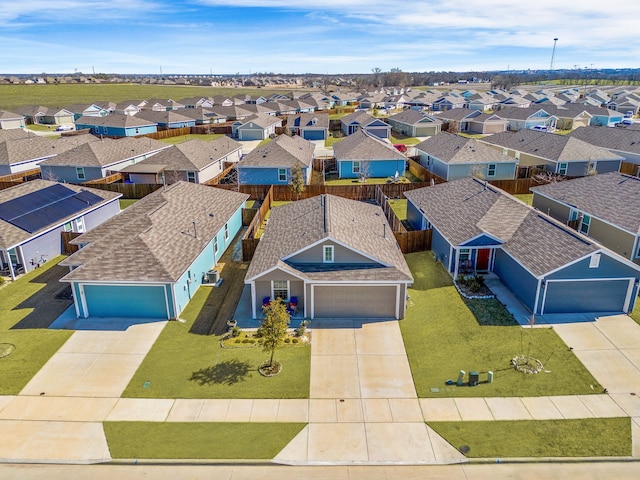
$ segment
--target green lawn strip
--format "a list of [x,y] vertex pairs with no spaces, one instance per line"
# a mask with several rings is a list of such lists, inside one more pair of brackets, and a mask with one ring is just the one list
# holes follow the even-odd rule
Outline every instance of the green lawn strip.
[[214,289],[201,286],[181,316],[186,322],[173,321],[168,323],[125,390],[122,397],[143,398],[309,398],[310,347],[286,346],[276,351],[274,358],[282,363],[284,371],[275,377],[267,378],[260,375],[256,368],[269,357],[259,346],[243,346],[239,348],[220,348],[220,336],[208,336],[189,333],[190,329],[201,310],[209,309],[205,314],[215,315],[215,306],[205,305],[208,296]]
[[390,199],[389,202],[394,212],[399,219],[400,220],[407,220],[407,199]]
[[396,135],[391,135],[390,138],[391,143],[396,144],[412,145],[416,145],[421,142],[418,138],[414,137],[410,137],[399,134],[394,134]]
[[192,139],[198,139],[206,141],[210,141],[214,140],[224,135],[220,134],[189,134],[187,135],[182,135],[174,137],[165,138],[160,140],[162,142],[172,144],[179,144]]
[[528,205],[532,205],[533,194],[516,194],[514,196],[523,202]]
[[137,199],[124,199],[120,198],[119,201],[120,209],[122,210],[132,205],[138,201]]
[[[327,185],[362,185],[364,184],[358,179],[334,179],[332,180],[326,180],[325,183]],[[385,184],[390,183],[390,177],[385,177],[383,178],[367,178],[364,183],[369,184]],[[402,183],[410,183],[408,181]]]
[[0,359],[0,395],[17,395],[29,381],[74,332],[63,330],[49,330],[45,328],[62,313],[70,304],[69,300],[56,299],[55,294],[64,289],[64,285],[59,283],[58,279],[69,270],[56,265],[65,257],[59,256],[12,282],[8,283],[0,288],[0,343],[6,343],[16,346],[11,355]]
[[427,424],[455,448],[469,447],[467,458],[550,457],[587,457],[630,456],[632,451],[631,418],[602,418],[550,420],[440,422],[431,422]]
[[629,315],[636,323],[640,324],[640,299],[636,299],[636,303],[635,304],[634,309]]
[[134,422],[104,422],[104,429],[112,458],[123,459],[271,459],[276,455],[301,431],[305,424],[301,423],[212,423]]
[[[499,397],[590,394],[602,392],[602,387],[561,340],[552,328],[523,329],[519,326],[509,325],[509,316],[496,301],[480,303],[471,307],[479,313],[477,319],[452,284],[452,280],[441,265],[434,260],[431,252],[408,254],[406,258],[414,277],[414,285],[409,291],[409,301],[406,316],[400,325],[418,397]],[[527,375],[517,372],[510,364],[511,359],[519,354],[531,355],[543,363],[544,371],[535,375]],[[446,385],[447,380],[456,380],[459,370],[479,372],[481,384],[475,387]],[[488,371],[494,371],[494,381],[490,384],[486,383]]]
[[336,143],[346,137],[341,137],[329,136],[329,137],[325,139],[325,146],[326,148],[331,147]]

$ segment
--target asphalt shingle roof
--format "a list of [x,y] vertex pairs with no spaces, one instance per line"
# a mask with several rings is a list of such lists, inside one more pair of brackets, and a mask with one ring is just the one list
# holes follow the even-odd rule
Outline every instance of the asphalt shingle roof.
[[560,202],[575,208],[592,216],[613,224],[634,234],[640,233],[640,179],[616,172],[589,176],[566,181],[539,186],[530,189],[535,193],[553,198]]
[[498,163],[515,163],[516,159],[500,152],[495,149],[484,144],[475,139],[463,137],[445,132],[438,134],[416,145],[415,148],[448,164],[475,164]]
[[337,160],[363,160],[367,161],[384,160],[403,160],[407,158],[397,150],[392,145],[362,131],[362,129],[344,138],[333,145],[334,155]]
[[189,267],[205,247],[249,196],[241,193],[185,182],[178,182],[154,192],[91,231],[75,239],[74,243],[87,245],[63,261],[63,265],[79,266],[62,279],[67,281],[84,280],[147,282],[176,282]]
[[[274,267],[279,267],[309,280],[327,280],[339,282],[349,282],[363,280],[413,281],[409,268],[382,211],[379,206],[331,195],[322,195],[284,205],[273,209],[246,275],[247,280],[257,276]],[[305,249],[324,239],[336,241],[373,259],[379,264],[374,267],[354,265],[335,265],[333,270],[316,269],[282,260],[294,253]]]
[[432,123],[441,123],[439,119],[430,116],[416,110],[407,109],[403,111],[389,117],[389,120],[392,120],[410,125],[420,124],[418,123],[425,119]]
[[405,192],[405,196],[417,207],[423,211],[426,217],[440,233],[454,245],[459,245],[479,235],[486,233],[503,241],[502,248],[532,273],[538,277],[603,248],[596,243],[528,206],[500,190],[475,179],[467,178],[424,188]]
[[121,114],[113,114],[113,113],[103,117],[82,116],[76,120],[76,125],[107,126],[125,128],[130,128],[144,126],[155,125],[157,123],[133,116]]
[[315,148],[315,144],[298,136],[280,135],[274,140],[256,148],[249,153],[238,163],[238,167],[279,167],[288,168],[298,165],[305,167],[309,166],[313,159]]
[[572,137],[607,149],[625,152],[640,154],[640,131],[633,128],[613,128],[601,126],[590,126],[588,127],[579,127],[568,135]]

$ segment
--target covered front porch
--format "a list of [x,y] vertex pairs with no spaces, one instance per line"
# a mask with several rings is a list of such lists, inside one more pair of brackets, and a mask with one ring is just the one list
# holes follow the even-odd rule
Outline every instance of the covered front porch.
[[495,259],[495,253],[496,247],[488,246],[470,246],[464,247],[456,248],[452,267],[450,271],[455,279],[460,275],[468,275],[483,274],[492,272]]

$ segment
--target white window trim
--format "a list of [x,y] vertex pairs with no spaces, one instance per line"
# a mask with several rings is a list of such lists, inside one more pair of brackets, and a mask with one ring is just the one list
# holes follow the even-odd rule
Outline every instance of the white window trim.
[[[287,298],[283,298],[281,297],[280,296],[281,300],[285,301],[289,299],[290,293],[290,281],[288,280],[272,280],[271,283],[271,297],[273,301],[277,298],[278,298],[275,294],[275,289],[276,291],[275,284],[277,282],[286,282],[286,284]],[[284,290],[283,288],[279,288],[276,290]]]
[[[587,215],[583,215],[579,228],[579,232],[585,235],[588,235],[589,233],[591,220],[591,216]],[[583,226],[586,225],[586,231],[583,231]],[[586,217],[587,221],[585,223],[585,219]]]
[[84,221],[83,217],[78,217],[80,218],[75,219],[75,231],[79,233],[81,233],[85,231]]
[[229,239],[229,229],[228,224],[225,224],[224,227],[224,239],[227,240]]
[[600,253],[595,253],[590,257],[590,261],[589,268],[598,268],[600,263],[601,255]]
[[568,167],[568,163],[564,162],[560,163],[558,163],[557,171],[556,173],[560,175],[566,175],[567,173]]
[[[496,164],[488,164],[487,167],[487,176],[490,177],[494,177],[496,176],[497,166]],[[493,169],[493,174],[492,172]]]
[[352,173],[357,174],[359,174],[361,170],[361,162],[359,161],[353,161],[352,164]]
[[217,255],[219,252],[219,245],[218,238],[216,235],[214,238],[213,245],[214,251],[214,255]]
[[278,171],[278,181],[282,182],[286,182],[287,180],[287,170],[283,168],[279,168]]
[[[323,246],[322,255],[323,263],[334,263],[334,246],[332,245],[325,245]],[[329,250],[331,252],[330,259],[327,259],[327,255],[326,255]]]
[[194,171],[187,171],[187,181],[190,183],[197,183],[196,178],[196,172]]
[[76,167],[76,175],[79,181],[80,180],[85,180],[86,178],[84,167]]

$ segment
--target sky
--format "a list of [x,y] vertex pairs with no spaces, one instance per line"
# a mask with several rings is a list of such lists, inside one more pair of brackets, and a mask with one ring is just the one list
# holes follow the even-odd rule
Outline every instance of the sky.
[[508,0],[86,0],[0,0],[0,73],[97,73],[192,74],[315,73],[324,74],[369,73],[376,67],[386,72],[396,67],[406,72],[550,69],[552,57],[554,69],[588,69],[640,67],[640,35],[637,28],[637,0],[582,0],[578,1],[538,0],[524,1]]

